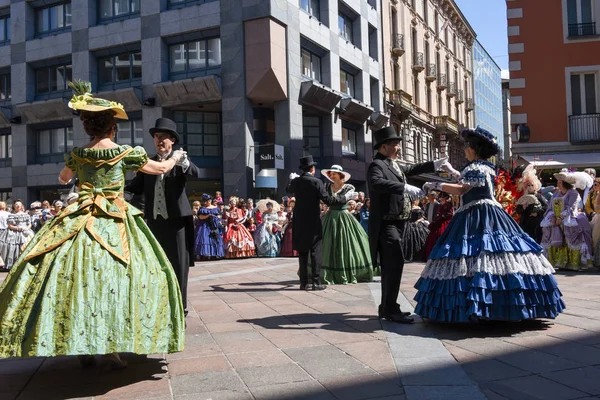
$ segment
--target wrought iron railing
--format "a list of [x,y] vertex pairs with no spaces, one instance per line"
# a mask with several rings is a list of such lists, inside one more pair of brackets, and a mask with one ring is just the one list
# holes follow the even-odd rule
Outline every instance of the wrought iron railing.
[[415,52],[413,55],[413,65],[412,65],[414,70],[421,71],[425,68],[424,65],[424,54],[420,52]]
[[462,89],[458,89],[456,93],[456,98],[455,100],[457,104],[460,104],[464,102],[464,92]]
[[392,34],[392,53],[397,54],[401,55],[405,52],[404,39],[404,35],[402,34]]
[[585,114],[581,115],[573,115],[569,116],[569,132],[570,142],[574,144],[579,144],[596,142],[600,142],[600,114]]
[[426,74],[426,78],[431,81],[435,80],[437,75],[437,68],[436,64],[433,64],[431,63],[427,65]]
[[474,110],[475,107],[474,100],[473,98],[467,98],[466,103],[466,109],[467,111],[471,111]]
[[596,22],[587,22],[589,23],[569,24],[568,29],[568,36],[571,37],[588,36],[592,36],[596,35]]
[[457,91],[456,83],[454,82],[450,82],[448,86],[447,92],[447,96],[452,97],[456,95]]
[[441,73],[439,74],[438,75],[437,82],[437,86],[439,90],[443,90],[447,88],[447,76],[445,73]]

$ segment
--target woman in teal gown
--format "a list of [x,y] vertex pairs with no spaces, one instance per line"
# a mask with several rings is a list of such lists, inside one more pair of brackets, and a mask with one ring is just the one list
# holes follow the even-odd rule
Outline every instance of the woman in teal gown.
[[[353,215],[347,211],[347,205],[330,206],[329,211],[322,217],[323,232],[322,252],[322,281],[328,284],[348,284],[360,282],[370,282],[373,278],[373,271],[369,246],[368,237],[364,229]],[[330,194],[342,195],[348,192],[354,192],[355,188],[345,182],[350,178],[350,174],[344,171],[341,166],[335,165],[328,169],[322,170],[322,174],[332,183],[326,186]]]
[[142,147],[119,146],[113,142],[117,128],[115,118],[128,119],[120,104],[96,98],[91,95],[89,84],[79,83],[73,86],[77,93],[68,105],[79,111],[84,127],[91,139],[87,146],[75,149],[65,157],[66,167],[60,172],[59,181],[66,185],[76,173],[80,181],[78,202],[71,204],[42,228],[31,241],[14,265],[0,289],[0,358],[20,357],[79,355],[84,367],[96,361],[95,355],[101,355],[114,368],[125,367],[117,353],[124,352],[142,354],[169,353],[183,350],[185,325],[182,300],[176,277],[167,257],[143,220],[142,212],[127,203],[122,197],[126,171],[141,171],[155,175],[166,173],[186,156],[181,150],[174,153],[171,159],[161,163],[150,160]]

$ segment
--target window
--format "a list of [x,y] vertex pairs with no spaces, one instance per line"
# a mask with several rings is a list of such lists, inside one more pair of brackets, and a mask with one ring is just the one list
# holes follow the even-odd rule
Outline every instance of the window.
[[377,9],[377,0],[369,0],[367,1],[368,3],[372,8]]
[[440,29],[439,22],[439,15],[437,9],[434,13],[434,18],[435,18],[434,22],[435,30],[436,35],[439,35],[439,27]]
[[379,82],[376,78],[370,77],[370,104],[375,110],[379,110],[381,109],[379,92]]
[[217,0],[169,0],[168,3],[168,8],[178,8],[185,7],[197,4],[202,4],[212,2]]
[[356,130],[350,129],[342,126],[342,153],[345,155],[356,155],[357,143],[357,135]]
[[302,61],[302,75],[303,75],[317,81],[321,82],[321,58],[317,55],[302,47],[301,53]]
[[128,53],[124,53],[112,56],[102,57],[98,59],[98,64],[99,86],[105,86],[110,85],[114,86],[122,84],[122,86],[130,86],[133,81],[141,79],[142,71],[142,57],[141,52],[132,52]]
[[64,154],[73,148],[73,131],[72,127],[60,127],[60,128],[37,130],[37,144],[36,161],[40,164],[63,161]]
[[351,97],[355,97],[355,88],[354,77],[351,73],[341,69],[340,72],[340,92],[345,93]]
[[321,149],[321,122],[320,117],[312,116],[303,116],[303,145],[304,151],[313,156],[316,161],[322,156]]
[[[142,120],[138,119],[134,120],[130,119],[131,120],[118,120],[117,125],[118,129],[115,140],[118,144],[123,145],[129,145],[133,147],[138,146],[143,146],[144,132]],[[130,114],[130,118],[132,117]]]
[[0,45],[9,44],[11,39],[11,20],[9,16],[5,16],[7,17],[1,17],[0,20]]
[[378,60],[378,40],[377,29],[371,25],[369,24],[368,28],[369,34],[369,55],[372,59],[377,60]]
[[9,73],[4,73],[0,74],[0,102],[5,101],[7,101],[11,99],[11,74]]
[[428,0],[423,0],[423,18],[425,22],[426,25],[428,25]]
[[12,136],[9,130],[0,131],[0,167],[7,167],[11,166],[12,150]]
[[596,25],[592,18],[593,18],[592,9],[592,0],[567,0],[568,35],[570,37],[594,35],[596,34]]
[[177,124],[177,128],[182,137],[182,145],[191,157],[221,157],[221,119],[219,113],[199,112],[189,112],[177,111],[173,113],[173,119]]
[[572,115],[593,114],[598,112],[596,91],[597,89],[596,75],[593,73],[585,73],[581,74],[571,74],[571,93]]
[[317,19],[318,20],[320,20],[320,1],[318,0],[300,0],[300,8],[306,12],[311,16]]
[[353,21],[347,16],[340,12],[338,16],[338,21],[339,35],[347,41],[353,43]]
[[190,73],[198,72],[200,76],[216,72],[221,64],[221,57],[220,38],[213,38],[209,39],[204,39],[183,43],[172,45],[170,47],[170,75],[179,75],[183,74],[185,76]]
[[40,68],[35,71],[36,79],[36,86],[35,91],[36,97],[50,98],[49,94],[56,93],[58,97],[62,96],[62,92],[69,90],[67,85],[72,79],[72,67],[70,63],[68,64],[63,64]]
[[418,106],[420,106],[420,82],[418,77],[418,73],[413,73],[413,103]]
[[125,19],[140,13],[140,5],[139,7],[140,0],[99,0],[99,18],[101,21]]
[[431,83],[428,83],[427,86],[426,90],[427,94],[427,111],[430,113],[432,113],[432,94]]
[[43,36],[45,35],[69,30],[71,27],[72,14],[71,13],[71,2],[63,2],[65,3],[56,4],[49,7],[36,9],[36,32],[38,36]]

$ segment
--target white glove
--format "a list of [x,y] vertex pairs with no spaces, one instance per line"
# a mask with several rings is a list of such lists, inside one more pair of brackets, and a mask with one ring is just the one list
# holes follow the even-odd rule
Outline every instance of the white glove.
[[176,161],[176,165],[179,165],[186,156],[186,152],[182,149],[178,149],[180,150],[175,150],[172,155],[172,158]]
[[440,182],[427,182],[423,185],[423,189],[425,192],[429,192],[433,190],[440,191],[442,191],[442,183]]
[[436,171],[440,170],[441,166],[446,163],[448,162],[448,157],[446,157],[436,160],[432,161],[434,162],[434,167],[435,171]]
[[291,180],[295,179],[299,177],[299,175],[295,173],[291,173],[289,176],[290,181]]
[[181,166],[184,172],[186,172],[190,165],[190,162],[186,152],[176,165]]
[[345,194],[345,198],[346,202],[350,201],[351,200],[355,200],[359,198],[358,192],[349,192]]
[[460,172],[455,169],[450,163],[451,162],[445,162],[445,163],[441,165],[441,169],[449,173],[453,179],[454,178],[457,181],[460,176]]
[[421,189],[417,187],[413,186],[409,184],[405,184],[405,190],[408,195],[411,199],[413,201],[424,197],[425,195],[424,191]]

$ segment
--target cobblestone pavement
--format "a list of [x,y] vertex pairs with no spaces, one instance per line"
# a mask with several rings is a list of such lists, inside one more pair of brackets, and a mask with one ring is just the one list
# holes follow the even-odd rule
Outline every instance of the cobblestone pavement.
[[[427,323],[419,320],[413,325],[383,324],[375,317],[379,283],[330,287],[321,293],[298,291],[295,259],[250,259],[200,263],[190,271],[189,311],[185,351],[176,354],[143,356],[124,355],[130,366],[124,371],[113,371],[100,367],[82,371],[76,358],[0,360],[0,399],[213,399],[410,399],[579,399],[600,397],[600,274],[556,274],[569,309],[555,321],[537,321],[522,323],[494,323],[459,325]],[[412,287],[423,265],[409,263],[405,269],[401,301],[404,309],[410,309],[415,291]]]

